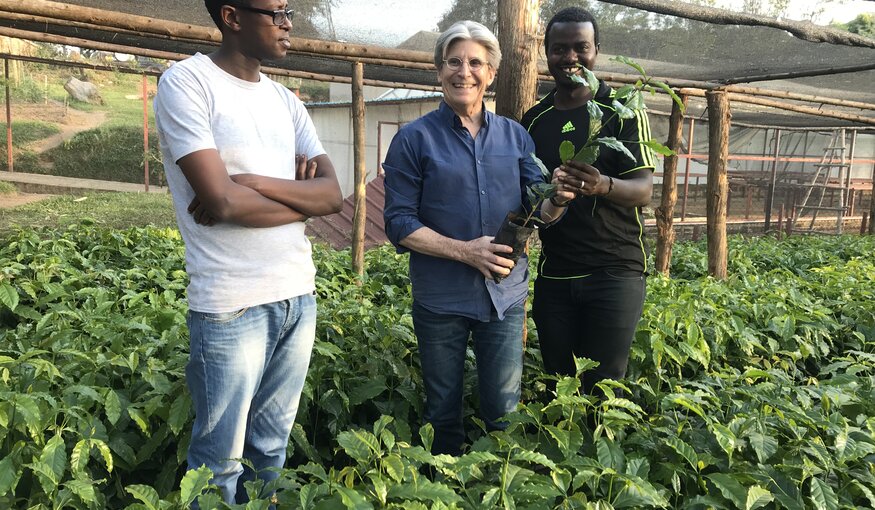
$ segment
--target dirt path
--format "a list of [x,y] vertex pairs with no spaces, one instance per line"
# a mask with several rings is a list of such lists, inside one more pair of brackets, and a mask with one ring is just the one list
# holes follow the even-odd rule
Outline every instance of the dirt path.
[[43,200],[51,197],[55,195],[43,194],[16,193],[12,194],[0,194],[0,209],[11,208]]
[[60,132],[47,138],[35,141],[27,146],[28,149],[39,154],[49,150],[62,144],[80,132],[96,128],[105,122],[106,118],[106,112],[102,111],[87,112],[76,110],[70,108],[67,112],[63,122],[59,124]]

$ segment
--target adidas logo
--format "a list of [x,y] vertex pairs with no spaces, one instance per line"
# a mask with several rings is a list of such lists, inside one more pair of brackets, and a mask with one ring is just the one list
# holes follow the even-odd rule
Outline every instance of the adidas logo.
[[568,121],[562,128],[562,133],[566,133],[574,131],[576,129],[574,125],[573,125],[571,121]]

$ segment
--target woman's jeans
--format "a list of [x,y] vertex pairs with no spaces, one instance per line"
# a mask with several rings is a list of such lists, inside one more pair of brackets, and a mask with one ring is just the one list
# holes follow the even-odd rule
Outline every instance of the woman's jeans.
[[[205,464],[214,474],[213,483],[219,487],[226,502],[244,502],[248,499],[242,483],[255,478],[267,481],[277,478],[278,474],[263,469],[283,467],[289,435],[295,418],[308,367],[315,336],[316,310],[315,298],[311,293],[286,300],[252,307],[234,312],[214,314],[191,311],[188,317],[191,355],[186,370],[187,384],[193,400],[195,415],[191,441],[188,452],[188,467],[193,470]],[[254,465],[255,473],[241,465],[238,458],[245,458]]]
[[414,302],[412,315],[419,348],[426,395],[425,421],[432,424],[434,430],[433,453],[460,454],[465,437],[462,415],[464,369],[469,336],[473,338],[474,353],[476,358],[481,416],[490,430],[503,429],[507,425],[498,419],[516,409],[520,397],[520,382],[522,373],[524,304],[513,307],[506,312],[504,320],[480,321],[466,317],[433,313]]

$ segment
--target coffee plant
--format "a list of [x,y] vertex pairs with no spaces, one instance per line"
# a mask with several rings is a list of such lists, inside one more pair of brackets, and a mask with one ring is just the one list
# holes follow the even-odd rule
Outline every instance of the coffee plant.
[[[0,243],[0,509],[182,509],[198,498],[202,508],[291,509],[576,509],[663,508],[694,509],[834,509],[875,507],[875,250],[875,237],[731,238],[728,281],[708,278],[704,243],[676,245],[671,278],[652,276],[626,380],[601,382],[595,395],[581,394],[578,378],[555,378],[542,373],[536,332],[529,322],[522,403],[505,431],[488,433],[476,415],[474,359],[469,355],[466,409],[470,446],[462,457],[429,454],[433,431],[421,421],[423,393],[412,319],[406,259],[385,246],[367,253],[367,275],[360,279],[350,270],[350,254],[316,246],[319,323],[309,375],[288,450],[289,460],[277,480],[248,482],[249,505],[222,504],[206,467],[187,471],[184,460],[193,417],[183,375],[187,357],[184,249],[177,230],[148,228],[117,231],[84,223],[61,230],[19,230]],[[592,364],[579,359],[580,371]]]

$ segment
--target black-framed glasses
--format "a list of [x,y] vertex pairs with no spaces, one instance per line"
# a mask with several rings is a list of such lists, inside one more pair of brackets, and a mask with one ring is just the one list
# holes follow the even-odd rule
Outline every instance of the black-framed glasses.
[[451,57],[443,61],[451,71],[457,71],[461,69],[464,63],[467,62],[469,69],[473,72],[478,72],[485,66],[490,64],[477,58],[474,58],[467,61],[457,57]]
[[272,21],[275,26],[282,26],[287,19],[291,23],[294,17],[294,10],[290,9],[272,10],[268,10],[246,6],[247,5],[232,4],[234,7],[248,11],[261,14],[272,16]]

